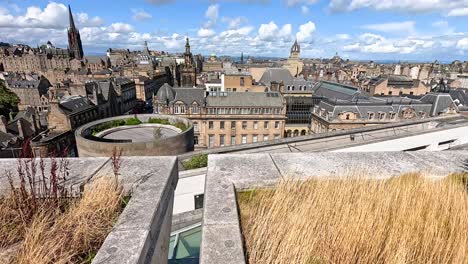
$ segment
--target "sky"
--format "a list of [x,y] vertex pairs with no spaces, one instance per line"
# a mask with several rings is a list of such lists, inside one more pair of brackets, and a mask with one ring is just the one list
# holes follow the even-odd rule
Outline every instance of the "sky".
[[187,0],[70,0],[66,1],[20,0],[0,0],[0,42],[23,43],[34,46],[45,43],[49,40],[58,47],[66,47],[68,21],[67,4],[71,5],[76,24],[80,31],[85,54],[103,54],[109,48],[141,49],[146,40],[150,49],[174,52],[183,52],[186,35],[190,38],[193,53],[240,56],[241,51],[246,56],[287,57],[292,44],[296,38],[301,46],[301,58],[328,58],[337,54],[343,58],[366,60],[438,61],[468,60],[468,0]]

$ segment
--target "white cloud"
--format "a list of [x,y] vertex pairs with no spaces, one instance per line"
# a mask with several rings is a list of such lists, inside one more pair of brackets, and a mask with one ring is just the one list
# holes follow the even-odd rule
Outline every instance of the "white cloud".
[[150,20],[152,17],[153,16],[142,9],[138,8],[136,9],[131,9],[131,11],[133,14],[132,19],[136,21],[141,21]]
[[468,38],[463,38],[459,40],[458,41],[456,47],[459,49],[464,50],[468,50]]
[[246,36],[250,34],[253,30],[253,27],[249,26],[248,26],[237,29],[233,29],[224,31],[220,33],[220,36],[223,37],[233,37],[233,36],[237,37],[242,36]]
[[281,29],[277,26],[275,22],[272,21],[267,24],[261,24],[258,31],[258,38],[261,40],[273,40],[277,38],[286,39],[290,39],[291,34],[292,30],[292,25],[290,24],[285,24]]
[[200,28],[198,31],[197,36],[203,38],[210,37],[216,34],[212,29]]
[[348,34],[336,34],[336,38],[340,40],[346,40],[350,39],[350,35]]
[[315,24],[312,22],[310,21],[306,23],[299,26],[299,32],[296,33],[296,37],[299,42],[303,42],[308,40],[313,36],[311,35],[315,32],[316,28]]
[[392,39],[388,39],[382,36],[374,34],[369,33],[365,33],[358,37],[357,42],[344,46],[342,50],[346,52],[353,52],[375,54],[389,54],[393,53],[398,54],[412,54],[416,53],[429,52],[440,47],[442,44],[434,39],[428,38],[414,38]]
[[394,33],[401,34],[399,33],[414,34],[415,32],[415,22],[413,21],[405,21],[401,22],[395,22],[376,24],[371,24],[362,26],[362,28],[368,29],[381,32],[390,33]]
[[206,29],[207,28],[214,26],[216,24],[219,14],[219,4],[211,4],[207,9],[204,16],[210,20],[205,24]]
[[337,11],[350,11],[364,8],[368,8],[381,11],[388,10],[393,10],[405,12],[426,12],[446,10],[450,10],[460,8],[468,7],[468,2],[465,0],[331,0],[329,6],[332,10]]
[[448,16],[468,16],[468,7],[464,7],[466,8],[460,8],[454,9],[449,11]]
[[313,4],[317,2],[317,0],[285,0],[286,5],[292,7],[290,6],[305,5],[309,5]]
[[33,28],[65,28],[68,24],[68,20],[67,9],[65,5],[54,2],[50,2],[43,10],[39,7],[33,6],[28,7],[24,15],[14,16],[8,13],[0,15],[0,27],[10,27]]
[[309,8],[307,6],[303,5],[302,7],[301,5],[301,10],[302,14],[306,15],[307,14],[309,13]]
[[130,25],[125,23],[121,23],[119,22],[117,23],[113,23],[109,26],[108,31],[112,33],[128,33],[134,31],[133,27]]
[[229,29],[235,29],[240,27],[241,25],[242,24],[247,22],[247,19],[244,17],[236,17],[232,18],[228,17],[223,17],[222,20],[225,23],[227,23]]
[[[36,28],[49,29],[53,28],[58,29],[63,29],[68,27],[68,10],[66,6],[60,3],[53,2],[49,2],[44,9],[34,6],[27,7],[26,13],[15,16],[10,13],[5,9],[0,10],[0,28]],[[84,13],[75,14],[75,21],[78,27],[95,27],[103,25],[104,21],[99,17],[90,18],[88,14]]]
[[78,13],[77,16],[77,26],[80,27],[96,27],[101,26],[105,23],[104,22],[100,17],[97,17],[89,18],[88,14],[84,13]]

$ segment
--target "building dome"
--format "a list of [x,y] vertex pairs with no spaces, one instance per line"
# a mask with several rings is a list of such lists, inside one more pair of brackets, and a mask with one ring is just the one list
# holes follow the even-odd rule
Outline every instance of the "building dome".
[[174,100],[175,98],[175,92],[173,88],[168,84],[166,83],[162,86],[161,86],[156,95],[156,100],[159,102],[164,103],[168,103]]

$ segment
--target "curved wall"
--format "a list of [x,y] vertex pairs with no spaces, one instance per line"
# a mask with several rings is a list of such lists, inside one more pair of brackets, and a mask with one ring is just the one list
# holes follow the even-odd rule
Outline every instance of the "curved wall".
[[135,116],[144,123],[153,118],[167,119],[172,124],[181,122],[188,126],[188,129],[174,136],[155,141],[145,142],[127,142],[124,140],[111,140],[93,136],[91,133],[91,129],[96,126],[103,123],[115,120],[123,120],[135,117],[134,115],[119,116],[115,117],[98,120],[84,125],[77,129],[75,132],[76,143],[79,157],[111,157],[115,149],[122,149],[122,156],[170,156],[180,154],[194,150],[194,144],[193,139],[194,133],[192,123],[187,119],[175,116],[154,114],[142,114]]

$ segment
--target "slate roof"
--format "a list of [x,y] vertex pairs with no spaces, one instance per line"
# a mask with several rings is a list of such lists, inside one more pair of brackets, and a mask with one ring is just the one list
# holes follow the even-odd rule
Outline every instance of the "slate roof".
[[[284,92],[287,93],[304,93],[304,91],[300,91],[299,88],[299,86],[304,86],[306,87],[305,91],[312,92],[315,84],[317,84],[316,83],[312,81],[308,81],[301,77],[297,78],[293,78],[293,80],[292,81],[284,82]],[[294,86],[295,89],[292,91],[290,91],[286,88],[289,86]]]
[[331,116],[333,118],[337,118],[340,113],[345,112],[353,112],[358,114],[359,118],[363,119],[367,119],[369,112],[377,113],[382,112],[388,114],[392,112],[398,114],[406,108],[413,108],[415,111],[417,113],[421,111],[429,115],[432,105],[428,103],[423,103],[417,100],[405,99],[398,101],[383,101],[383,98],[382,101],[372,100],[365,100],[356,102],[346,101],[339,101],[323,100],[319,103],[319,107],[323,108],[327,111],[332,113]]
[[1,131],[0,132],[0,149],[3,148],[8,147],[8,145],[16,142],[17,138],[17,137],[9,133],[5,133]]
[[293,80],[293,76],[291,74],[288,69],[282,68],[269,68],[267,69],[266,69],[259,81],[259,82],[269,86],[271,85],[271,82],[290,82]]
[[321,81],[313,88],[314,92],[314,96],[324,97],[333,100],[337,99],[344,100],[351,100],[354,98],[362,96],[366,97],[366,95],[360,92],[358,88],[352,86],[331,82]]
[[202,88],[174,88],[175,96],[173,102],[181,101],[188,105],[193,104],[191,103],[196,102],[200,105],[203,105],[205,101],[205,97],[206,89]]
[[88,63],[93,64],[99,64],[106,63],[107,59],[108,59],[107,56],[88,56],[85,58]]
[[169,85],[170,84],[165,83],[165,84],[161,86],[156,94],[156,99],[157,101],[162,103],[171,102],[175,99],[175,93],[174,88]]
[[206,98],[208,108],[209,107],[283,107],[283,99],[280,93],[274,92],[222,92],[220,93],[216,93],[216,96],[211,95]]
[[451,96],[447,93],[431,93],[424,95],[421,99],[422,102],[424,102],[432,104],[432,106],[430,114],[432,116],[437,116],[441,113],[445,112],[449,107],[455,105]]
[[80,96],[70,96],[63,98],[60,102],[61,109],[68,115],[70,115],[84,111],[85,111],[95,107],[94,106],[86,97]]
[[456,90],[450,90],[450,94],[452,98],[452,99],[457,100],[459,101],[459,105],[466,106],[468,106],[468,95],[464,90],[458,89]]

